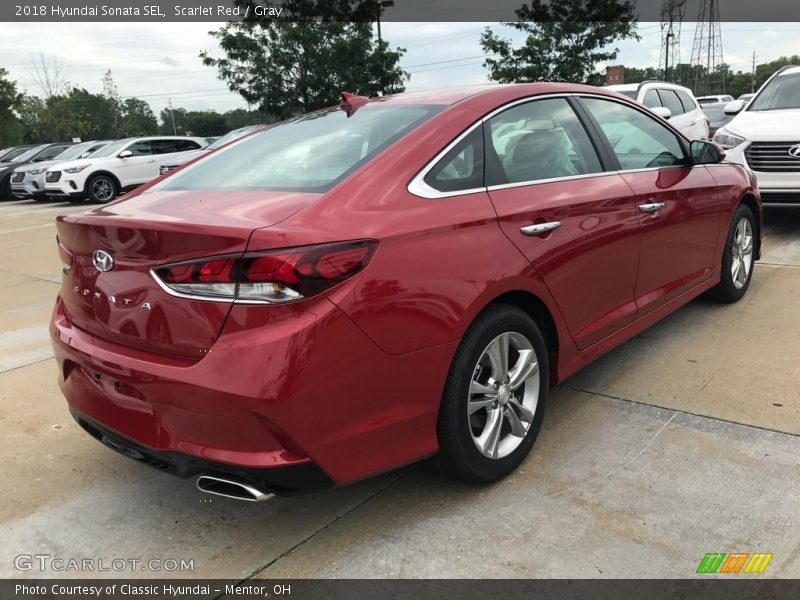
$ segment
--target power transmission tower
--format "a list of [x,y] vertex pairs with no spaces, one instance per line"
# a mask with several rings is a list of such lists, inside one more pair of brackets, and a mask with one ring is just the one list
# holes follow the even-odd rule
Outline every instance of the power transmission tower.
[[710,94],[713,90],[713,86],[721,77],[722,89],[724,93],[726,84],[723,66],[723,59],[721,25],[719,11],[719,0],[700,0],[699,10],[692,52],[691,64],[694,71],[694,87],[695,94]]
[[[659,61],[659,68],[665,81],[681,81],[681,74],[677,72],[676,68],[680,63],[680,50],[681,24],[685,15],[687,0],[662,0],[661,15],[661,49]],[[674,65],[671,71],[669,65]]]

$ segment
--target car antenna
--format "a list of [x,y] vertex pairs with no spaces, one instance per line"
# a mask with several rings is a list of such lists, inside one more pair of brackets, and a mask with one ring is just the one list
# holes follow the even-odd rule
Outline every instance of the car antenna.
[[340,105],[340,109],[346,112],[348,119],[360,107],[369,102],[369,98],[344,91],[341,92],[342,104]]

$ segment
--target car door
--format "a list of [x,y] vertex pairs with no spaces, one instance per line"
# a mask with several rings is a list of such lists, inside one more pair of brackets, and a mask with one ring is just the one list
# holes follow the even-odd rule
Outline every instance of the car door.
[[567,97],[549,97],[527,101],[504,110],[485,122],[486,184],[503,232],[526,257],[551,292],[578,347],[584,349],[634,320],[636,310],[634,296],[640,247],[639,216],[631,191],[623,179],[606,164]]
[[718,232],[725,209],[718,195],[715,180],[704,166],[691,164],[685,142],[660,120],[645,111],[614,100],[583,96],[581,103],[596,122],[618,164],[620,174],[634,192],[639,214],[642,237],[636,289],[637,315],[641,316],[655,309],[711,276],[714,269]]
[[133,154],[125,158],[117,158],[118,164],[114,170],[117,175],[123,188],[141,185],[158,175],[158,166],[152,148],[152,142],[149,140],[140,140],[130,144],[121,152],[129,151]]

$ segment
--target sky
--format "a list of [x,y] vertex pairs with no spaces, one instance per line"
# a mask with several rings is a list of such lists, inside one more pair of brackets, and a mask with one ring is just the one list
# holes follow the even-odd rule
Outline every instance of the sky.
[[[122,97],[136,96],[148,101],[156,114],[172,100],[173,106],[196,110],[216,109],[220,111],[247,106],[239,96],[228,91],[225,84],[217,79],[215,69],[203,66],[197,54],[206,49],[216,56],[223,56],[216,42],[207,32],[224,24],[220,23],[170,23],[63,23],[0,23],[0,67],[6,68],[22,89],[41,96],[31,75],[31,62],[40,52],[64,64],[67,82],[99,93],[103,74],[110,69]],[[517,42],[524,38],[511,30],[495,24],[469,23],[405,23],[383,22],[382,35],[392,45],[408,49],[400,64],[412,76],[405,89],[411,91],[444,86],[487,82],[479,40],[481,32],[487,24]],[[754,50],[759,62],[766,62],[784,55],[800,54],[800,22],[768,23],[739,22],[722,24],[723,59],[735,70],[749,70]],[[640,42],[626,40],[614,45],[621,51],[614,63],[635,67],[657,66],[659,58],[661,32],[659,23],[639,23]],[[695,23],[684,23],[681,34],[681,61],[689,63]]]

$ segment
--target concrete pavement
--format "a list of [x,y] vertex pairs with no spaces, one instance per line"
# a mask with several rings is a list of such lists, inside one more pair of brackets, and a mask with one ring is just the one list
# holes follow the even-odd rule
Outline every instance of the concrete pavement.
[[423,464],[321,494],[254,505],[204,496],[189,482],[153,471],[103,448],[73,424],[58,389],[46,327],[60,277],[53,222],[55,214],[85,210],[68,204],[0,203],[0,422],[6,478],[0,506],[0,576],[93,576],[88,573],[17,571],[13,559],[20,554],[46,553],[65,558],[159,558],[194,559],[194,571],[181,573],[134,571],[95,573],[100,576],[293,577],[690,577],[705,552],[761,551],[775,554],[765,576],[800,577],[800,483],[800,378],[798,342],[800,335],[800,211],[769,212],[764,256],[747,297],[739,304],[722,306],[699,299],[590,366],[553,392],[543,430],[532,455],[517,474],[492,487],[478,488],[453,483]]

